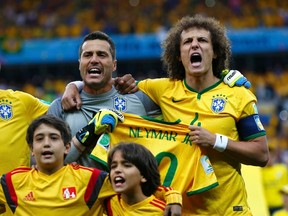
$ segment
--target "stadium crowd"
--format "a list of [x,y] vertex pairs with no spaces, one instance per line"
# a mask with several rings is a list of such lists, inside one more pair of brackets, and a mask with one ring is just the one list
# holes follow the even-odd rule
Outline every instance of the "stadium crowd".
[[156,32],[162,29],[168,29],[181,17],[188,14],[202,13],[210,16],[214,16],[228,27],[236,29],[243,28],[272,27],[279,27],[288,26],[288,1],[270,0],[209,0],[205,1],[193,0],[168,0],[164,1],[142,0],[117,0],[109,1],[101,0],[93,1],[89,0],[77,1],[62,0],[56,1],[51,1],[47,0],[37,1],[25,0],[21,1],[15,0],[2,0],[0,11],[0,34],[3,37],[20,37],[24,39],[37,38],[74,37],[82,36],[94,30],[100,30],[110,34],[147,33]]

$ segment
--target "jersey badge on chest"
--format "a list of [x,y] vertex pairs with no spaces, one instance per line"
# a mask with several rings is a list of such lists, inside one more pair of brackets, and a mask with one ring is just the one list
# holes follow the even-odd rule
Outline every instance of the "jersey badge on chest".
[[12,118],[13,114],[12,110],[12,106],[8,104],[4,103],[1,103],[0,101],[0,117],[4,120],[8,120]]
[[226,99],[224,95],[216,95],[218,96],[213,96],[211,107],[212,111],[215,113],[219,113],[223,111],[225,107],[227,99]]
[[62,193],[63,197],[66,201],[68,199],[72,199],[76,198],[76,188],[74,187],[65,187],[67,188],[62,188]]
[[113,98],[113,105],[116,110],[122,111],[126,111],[127,109],[127,100],[126,98],[119,95]]

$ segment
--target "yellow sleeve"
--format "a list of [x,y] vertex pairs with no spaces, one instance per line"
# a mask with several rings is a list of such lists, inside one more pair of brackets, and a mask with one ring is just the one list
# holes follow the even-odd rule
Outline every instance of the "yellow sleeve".
[[181,193],[174,189],[170,187],[159,186],[157,190],[154,194],[157,198],[162,200],[166,202],[166,205],[173,204],[177,204],[181,206],[182,206],[182,197]]

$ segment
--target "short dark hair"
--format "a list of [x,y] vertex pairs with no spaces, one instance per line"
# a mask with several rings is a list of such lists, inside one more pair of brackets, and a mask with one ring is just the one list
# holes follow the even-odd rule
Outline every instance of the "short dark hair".
[[72,139],[71,130],[69,126],[66,122],[59,118],[49,114],[47,114],[39,117],[32,121],[27,130],[26,139],[26,140],[32,150],[33,146],[33,139],[35,130],[41,125],[44,124],[46,124],[56,129],[60,132],[62,140],[63,140],[65,146],[68,143],[70,143]]
[[112,58],[114,61],[116,58],[116,48],[114,43],[111,37],[109,37],[106,33],[99,31],[95,31],[86,35],[83,40],[79,48],[79,58],[80,58],[83,51],[82,47],[84,43],[85,42],[89,40],[101,40],[106,41],[108,42],[110,46],[110,50]]
[[117,145],[110,150],[108,156],[108,166],[109,170],[111,170],[112,158],[116,151],[120,151],[122,154],[123,158],[131,163],[137,167],[143,177],[148,181],[142,184],[141,185],[142,191],[145,196],[151,196],[157,189],[159,185],[160,187],[160,176],[156,159],[154,156],[148,149],[141,145],[136,143],[124,143],[122,142]]

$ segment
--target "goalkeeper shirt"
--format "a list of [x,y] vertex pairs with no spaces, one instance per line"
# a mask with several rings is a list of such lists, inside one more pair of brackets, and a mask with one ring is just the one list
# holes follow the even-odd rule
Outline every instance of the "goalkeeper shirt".
[[0,148],[0,175],[8,172],[22,165],[25,166],[30,166],[30,150],[25,138],[26,138],[26,132],[29,125],[34,119],[46,113],[48,109],[48,105],[36,98],[29,94],[20,91],[6,90],[0,90],[0,127],[1,131],[0,142],[1,143]]
[[0,195],[0,201],[7,203],[9,207],[6,211],[13,212],[13,215],[24,216],[40,215],[51,216],[61,215],[70,216],[78,215],[76,216],[93,215],[98,216],[103,214],[103,205],[104,199],[115,194],[112,187],[106,172],[91,168],[84,167],[77,165],[76,166],[68,165],[62,168],[52,175],[47,175],[36,170],[26,167],[20,167],[2,176],[1,180]]
[[[52,114],[66,121],[69,125],[71,129],[73,137],[76,133],[76,132],[88,124],[88,123],[101,108],[107,108],[119,110],[119,111],[129,113],[136,113],[140,115],[157,115],[160,111],[159,107],[144,94],[141,92],[134,94],[130,94],[122,95],[118,93],[114,87],[110,91],[97,95],[92,95],[87,93],[82,90],[80,94],[82,102],[82,105],[80,110],[66,112],[62,109],[61,100],[60,98],[53,101],[50,107],[49,106],[48,114]],[[87,148],[81,155],[73,144],[70,151],[65,160],[66,163],[69,163],[77,161],[80,164],[89,167],[95,167],[100,168],[97,163],[89,158],[90,153],[93,148]]]
[[[174,121],[180,118],[184,123],[194,125],[201,126],[213,133],[219,133],[224,135],[233,140],[250,140],[254,138],[267,135],[261,123],[256,106],[256,98],[251,91],[242,87],[235,87],[231,88],[225,84],[220,80],[211,86],[199,92],[187,85],[185,80],[174,80],[166,78],[149,79],[138,82],[139,89],[149,96],[161,108],[164,120],[169,121]],[[252,215],[247,202],[247,195],[244,181],[241,175],[241,164],[236,160],[224,153],[219,152],[211,148],[207,148],[207,152],[219,182],[219,186],[209,191],[192,196],[192,200],[186,200],[183,196],[183,216],[186,212],[185,206],[190,205],[192,209],[187,215],[244,215]]]
[[[15,169],[8,173],[3,175],[0,180],[0,203],[4,203],[7,205],[5,214],[23,216],[39,215],[52,216],[58,215],[75,216],[73,215],[82,216],[82,215],[89,216],[98,216],[103,214],[104,209],[104,200],[108,198],[116,195],[113,189],[107,173],[98,169],[85,167],[78,165],[74,165],[70,164],[63,167],[59,170],[51,175],[47,175],[41,172],[36,169],[32,169],[28,167],[20,167]],[[182,204],[182,199],[180,193],[169,187],[159,186],[153,196],[156,196],[155,200],[162,199],[159,203],[163,204],[163,200],[168,204]]]

